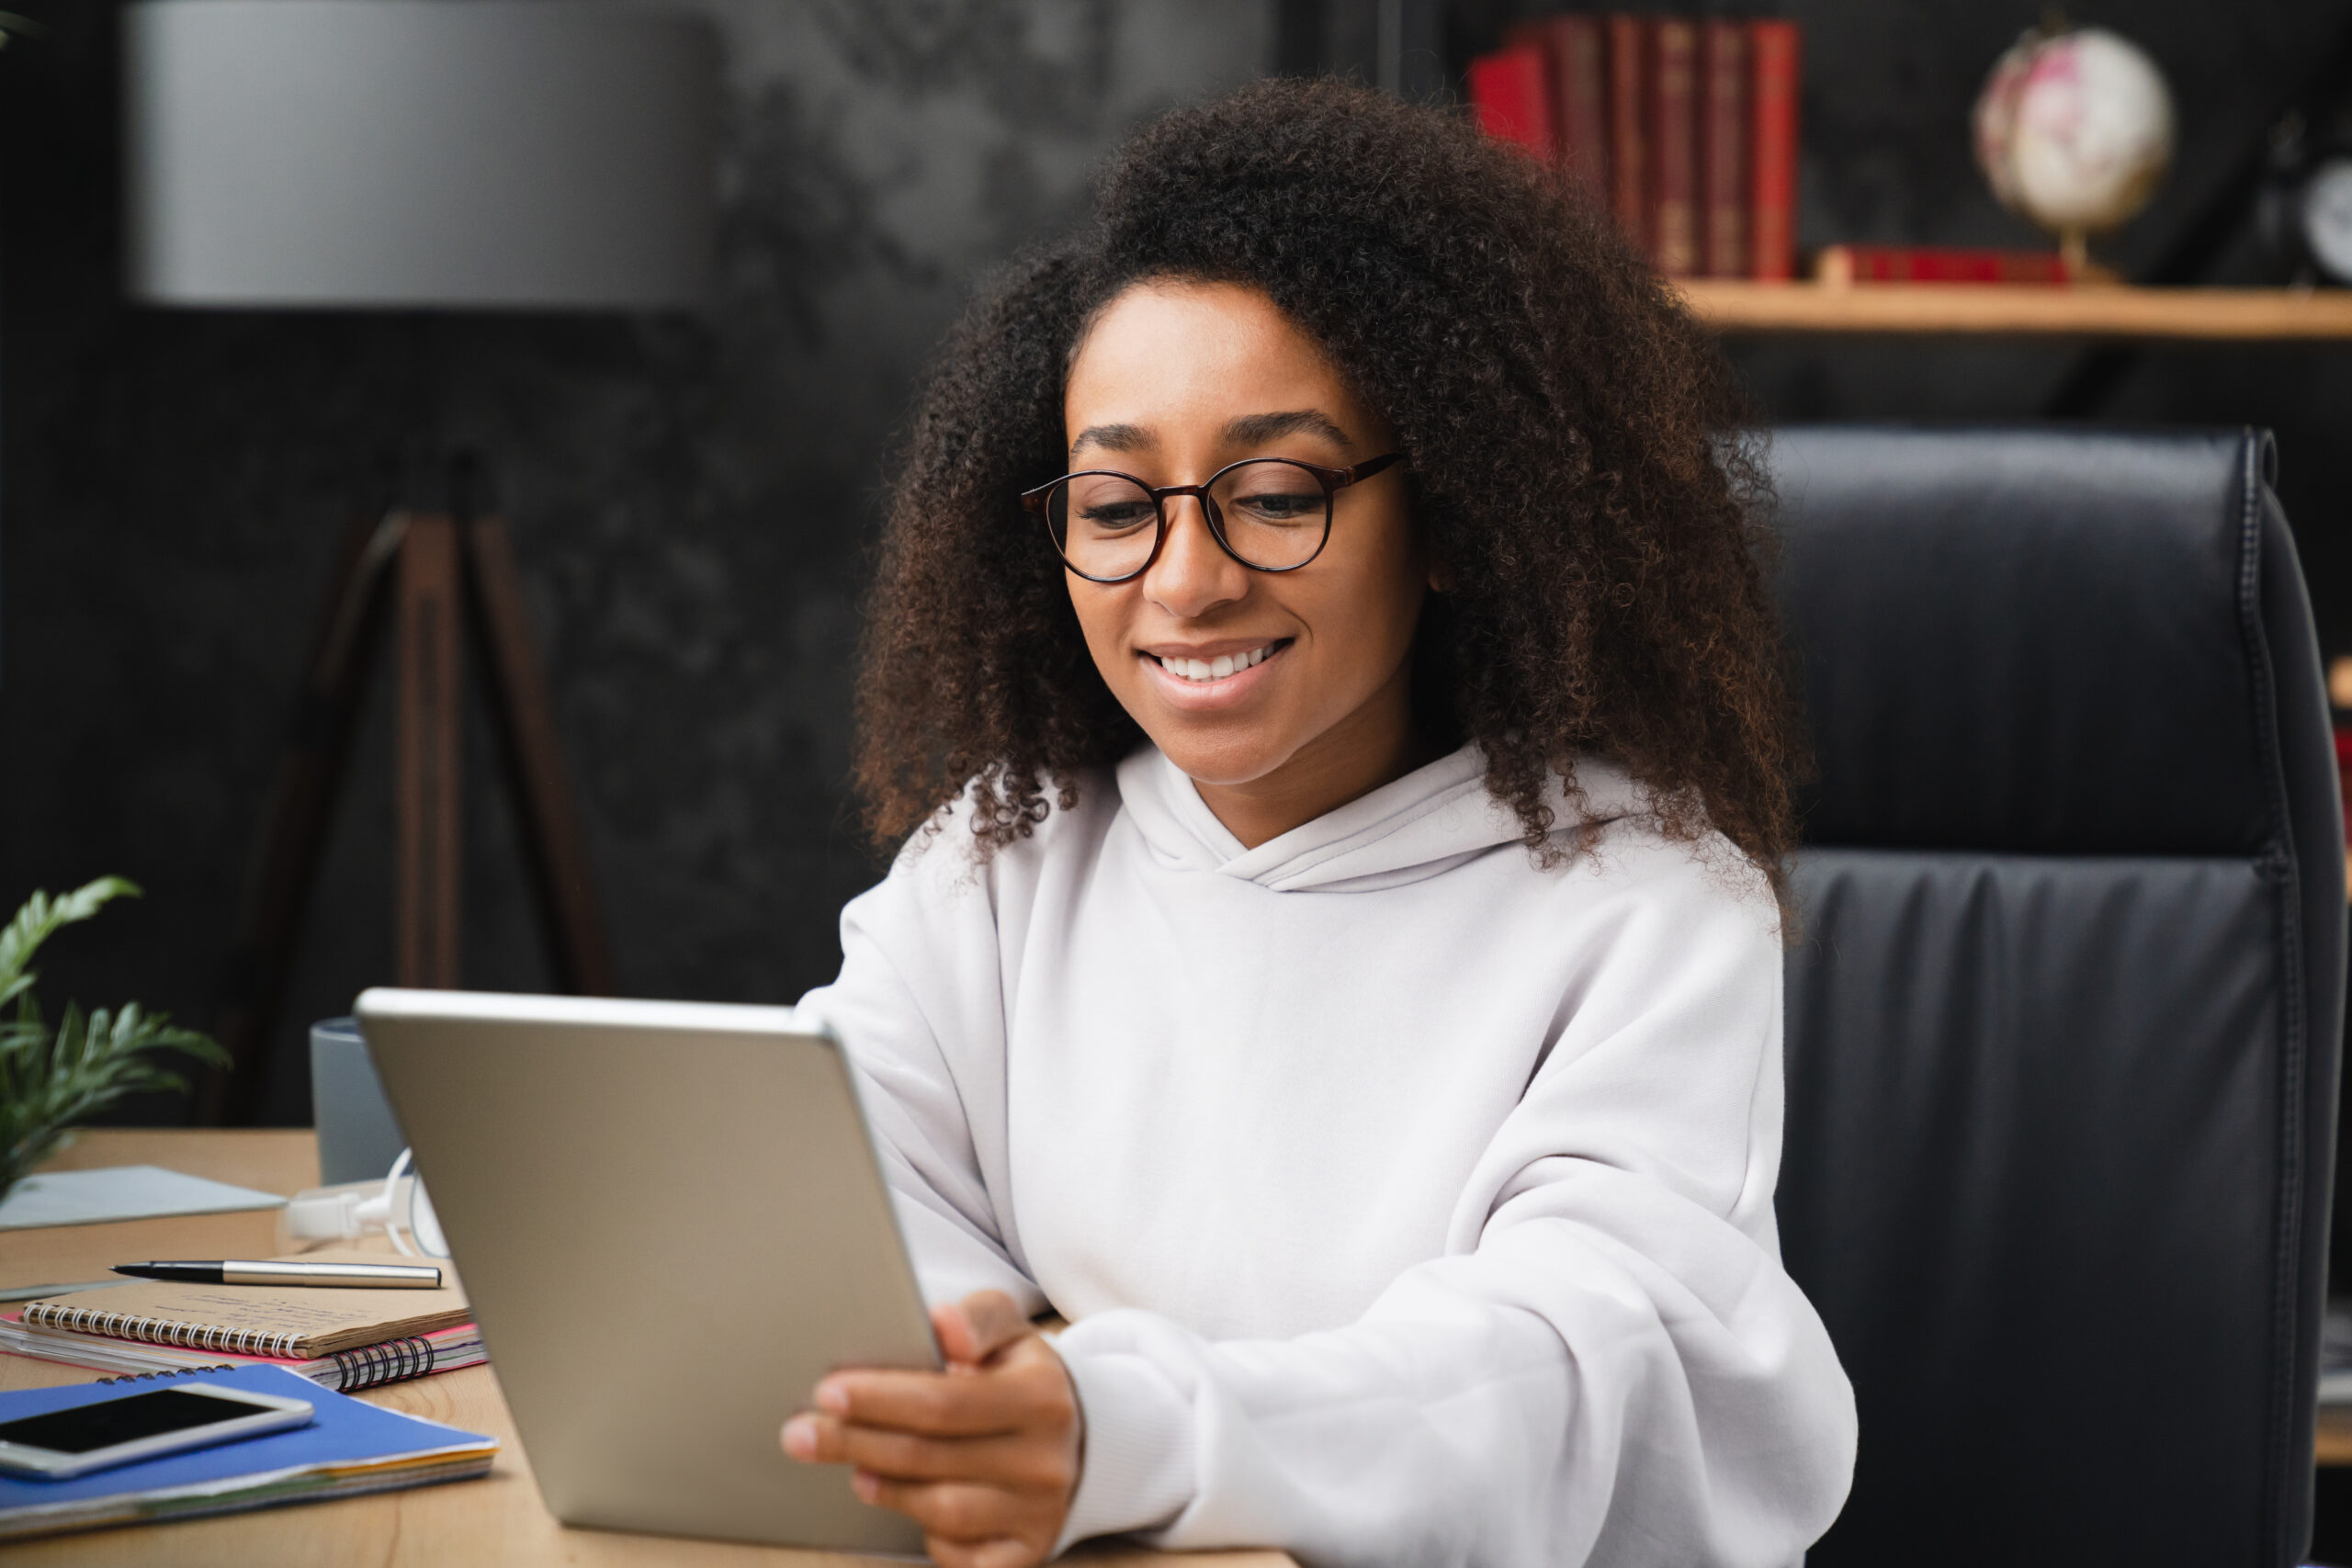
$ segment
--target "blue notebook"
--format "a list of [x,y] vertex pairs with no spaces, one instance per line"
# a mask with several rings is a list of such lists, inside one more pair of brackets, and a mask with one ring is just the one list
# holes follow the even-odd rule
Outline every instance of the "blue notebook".
[[221,1513],[469,1478],[487,1473],[498,1447],[496,1439],[379,1407],[332,1392],[277,1366],[254,1367],[0,1393],[0,1421],[63,1409],[133,1392],[126,1383],[168,1386],[205,1383],[308,1400],[316,1409],[313,1425],[57,1481],[0,1475],[0,1541],[54,1532]]

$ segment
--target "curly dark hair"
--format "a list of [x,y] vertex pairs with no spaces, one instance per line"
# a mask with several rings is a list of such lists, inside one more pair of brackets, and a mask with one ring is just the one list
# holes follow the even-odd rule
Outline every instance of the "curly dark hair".
[[1335,82],[1264,81],[1149,124],[1110,161],[1089,227],[1015,262],[953,333],[919,407],[888,509],[862,650],[855,776],[876,841],[894,842],[970,789],[981,858],[1075,800],[1084,773],[1116,762],[1144,739],[1091,661],[1055,550],[1015,496],[1066,469],[1065,372],[1091,318],[1126,287],[1156,279],[1239,284],[1262,293],[1319,344],[1367,404],[1387,418],[1409,463],[1411,510],[1448,587],[1424,611],[1413,650],[1414,718],[1428,740],[1482,746],[1489,791],[1519,814],[1529,846],[1552,859],[1549,774],[1577,797],[1579,753],[1614,756],[1648,788],[1662,829],[1685,840],[1718,829],[1783,890],[1800,747],[1779,629],[1761,560],[1760,473],[1740,437],[1746,404],[1721,353],[1605,213],[1533,160],[1481,134],[1463,117]]

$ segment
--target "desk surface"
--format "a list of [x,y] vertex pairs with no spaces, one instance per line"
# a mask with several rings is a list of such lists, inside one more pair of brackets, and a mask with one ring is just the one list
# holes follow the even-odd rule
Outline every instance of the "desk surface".
[[[485,1367],[436,1375],[366,1393],[369,1402],[497,1437],[503,1447],[490,1476],[482,1480],[184,1523],[111,1529],[25,1543],[8,1549],[10,1564],[170,1564],[179,1568],[335,1562],[369,1565],[560,1564],[579,1568],[652,1562],[692,1568],[837,1568],[873,1560],[834,1554],[565,1529],[545,1512],[492,1369]],[[310,1131],[107,1131],[85,1132],[50,1168],[147,1163],[288,1195],[317,1181],[315,1143]],[[0,1234],[0,1287],[99,1277],[119,1257],[105,1226]],[[1273,1551],[1174,1555],[1094,1546],[1072,1556],[1097,1568],[1146,1568],[1179,1562],[1227,1568],[1295,1568],[1290,1558]],[[96,1371],[0,1354],[0,1390],[91,1382]],[[38,1248],[11,1243],[39,1236]]]

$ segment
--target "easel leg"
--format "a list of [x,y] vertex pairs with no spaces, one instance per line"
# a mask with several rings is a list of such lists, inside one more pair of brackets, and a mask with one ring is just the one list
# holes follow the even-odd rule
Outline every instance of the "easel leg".
[[260,845],[252,867],[213,1032],[233,1059],[229,1072],[209,1076],[200,1087],[197,1112],[200,1122],[246,1124],[255,1115],[268,1061],[267,1049],[290,962],[297,922],[311,888],[323,837],[347,755],[352,723],[381,633],[385,579],[406,530],[406,518],[397,513],[377,522],[356,522],[347,529],[306,666],[306,675],[264,809]]
[[462,854],[460,776],[461,763],[460,570],[456,525],[447,515],[413,517],[400,558],[395,808],[395,976],[401,986],[454,989],[459,983],[459,921]]
[[583,995],[613,995],[616,989],[611,957],[589,870],[580,820],[554,725],[551,702],[530,636],[510,537],[503,519],[482,517],[465,526],[469,603],[477,640],[485,654],[493,705],[493,724],[520,816],[528,863],[560,988]]
[[469,628],[486,657],[494,730],[514,794],[535,894],[561,988],[594,996],[615,992],[612,963],[542,672],[530,639],[510,541],[503,522],[394,513],[378,524],[355,525],[345,540],[329,604],[314,641],[300,705],[265,811],[263,835],[214,1032],[233,1056],[232,1069],[204,1083],[198,1112],[205,1122],[250,1123],[272,1069],[269,1047],[300,914],[313,880],[372,655],[390,608],[397,626],[395,743],[395,976],[401,985],[454,988],[460,984],[462,640]]

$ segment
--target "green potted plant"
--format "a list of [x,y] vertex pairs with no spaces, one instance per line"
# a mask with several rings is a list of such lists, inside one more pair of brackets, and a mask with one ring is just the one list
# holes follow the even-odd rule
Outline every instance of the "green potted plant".
[[86,1013],[70,1000],[53,1027],[47,1022],[31,989],[38,976],[28,967],[41,944],[64,925],[88,919],[115,897],[138,897],[141,890],[125,879],[109,875],[58,897],[37,890],[0,932],[0,1197],[60,1146],[73,1126],[130,1093],[152,1090],[188,1091],[187,1080],[157,1064],[157,1053],[174,1052],[213,1066],[227,1066],[227,1054],[201,1032],[173,1026],[167,1014],[146,1011],[134,1002]]

